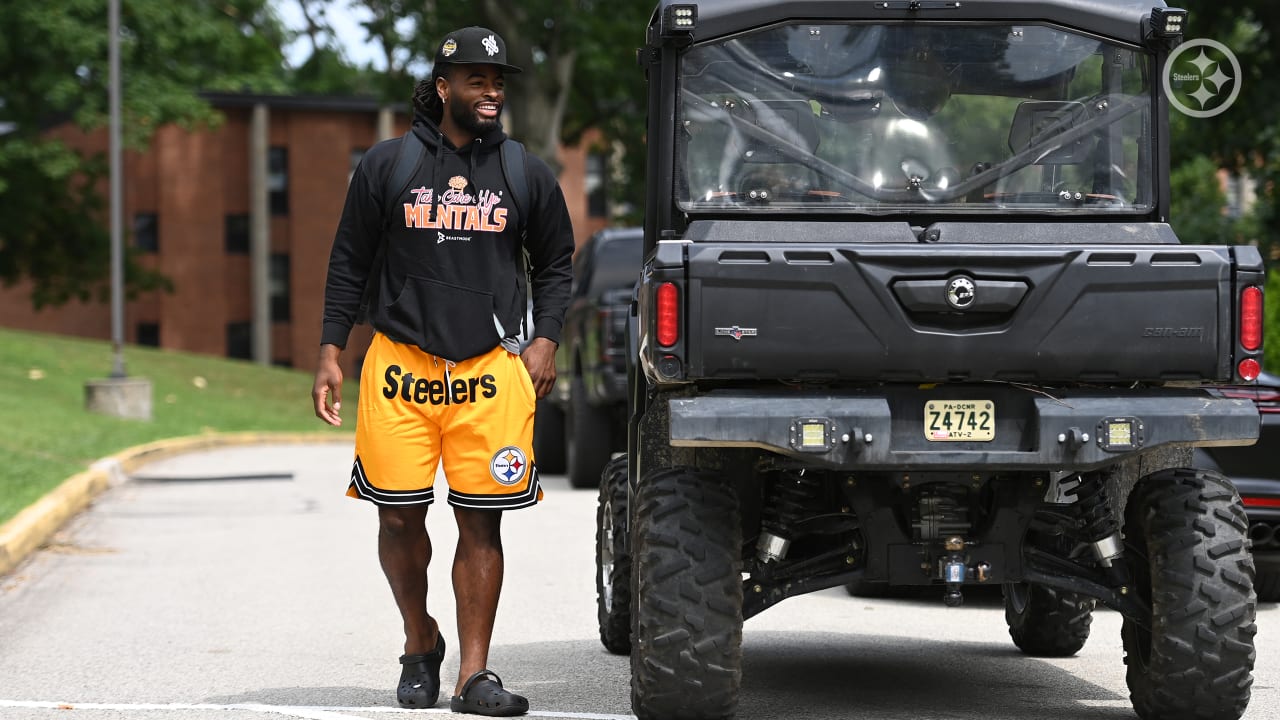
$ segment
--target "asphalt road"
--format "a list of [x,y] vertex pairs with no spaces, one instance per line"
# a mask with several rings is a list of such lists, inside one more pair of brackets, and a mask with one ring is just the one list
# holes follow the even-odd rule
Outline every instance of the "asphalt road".
[[[244,720],[263,717],[347,720],[403,716],[393,699],[402,640],[398,618],[375,557],[376,518],[368,505],[344,497],[351,447],[337,444],[227,449],[188,455],[146,466],[134,479],[108,492],[49,545],[0,582],[0,719]],[[1049,661],[1022,657],[1008,638],[998,597],[974,595],[958,610],[932,600],[869,600],[832,590],[791,599],[746,623],[741,719],[844,718],[999,720],[1040,716],[1057,720],[1130,718],[1116,613],[1098,610],[1089,645],[1075,658]],[[628,661],[603,651],[596,634],[593,573],[595,492],[571,490],[561,477],[546,478],[547,501],[536,508],[508,513],[504,522],[508,571],[490,662],[508,685],[530,697],[533,717],[605,719],[630,717]],[[1280,606],[1268,603],[1259,609],[1258,661],[1249,720],[1280,717]],[[432,606],[452,647],[456,645],[448,571],[455,535],[448,507],[439,503],[429,515],[437,555],[431,571]],[[456,654],[445,660],[445,678],[456,674]],[[448,714],[444,701],[418,715]]]

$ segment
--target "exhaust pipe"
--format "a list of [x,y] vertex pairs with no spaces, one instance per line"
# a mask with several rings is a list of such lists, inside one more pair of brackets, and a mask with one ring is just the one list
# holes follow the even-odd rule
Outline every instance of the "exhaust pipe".
[[1267,547],[1276,543],[1276,528],[1268,523],[1258,522],[1250,526],[1249,531],[1249,537],[1252,541],[1255,548],[1262,549]]

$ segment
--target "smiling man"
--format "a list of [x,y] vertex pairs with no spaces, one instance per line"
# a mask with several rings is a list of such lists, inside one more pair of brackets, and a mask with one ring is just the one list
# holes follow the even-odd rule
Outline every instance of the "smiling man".
[[[418,83],[413,96],[414,120],[409,134],[369,149],[353,176],[330,256],[319,364],[311,397],[318,418],[340,426],[341,352],[361,311],[376,331],[362,368],[354,463],[347,494],[378,506],[378,555],[404,623],[405,641],[397,700],[403,707],[422,708],[436,704],[446,644],[438,622],[427,610],[427,570],[433,551],[425,523],[438,467],[443,464],[459,535],[452,571],[460,649],[459,674],[450,709],[489,716],[527,713],[528,700],[508,690],[488,667],[488,654],[504,570],[500,525],[503,510],[533,506],[543,498],[531,445],[535,399],[549,393],[555,379],[554,355],[570,291],[573,233],[562,193],[549,166],[506,137],[500,124],[506,76],[521,71],[507,62],[505,42],[491,30],[472,26],[447,35],[438,48],[431,78]],[[525,328],[527,287],[533,296],[533,328]],[[522,352],[519,337],[533,337]]]

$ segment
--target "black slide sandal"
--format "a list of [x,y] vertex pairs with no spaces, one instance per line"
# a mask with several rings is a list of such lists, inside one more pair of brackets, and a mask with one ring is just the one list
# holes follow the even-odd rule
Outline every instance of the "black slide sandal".
[[433,707],[438,702],[440,686],[440,668],[445,651],[445,641],[441,633],[434,650],[428,653],[401,656],[399,660],[403,667],[400,681],[397,691],[397,699],[401,707],[418,709]]
[[453,712],[474,714],[488,716],[513,716],[525,714],[529,708],[527,699],[503,688],[501,680],[495,673],[486,669],[472,675],[464,684],[461,696],[452,696],[450,707]]

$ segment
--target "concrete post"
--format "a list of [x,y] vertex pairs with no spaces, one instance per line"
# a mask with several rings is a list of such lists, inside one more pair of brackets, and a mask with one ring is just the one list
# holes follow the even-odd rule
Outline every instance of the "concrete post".
[[377,135],[379,141],[388,139],[395,136],[394,111],[390,106],[384,105],[379,107],[377,118]]
[[86,384],[85,407],[88,411],[115,417],[148,421],[152,420],[152,384],[149,379],[134,377],[132,378],[112,378],[89,380]]

